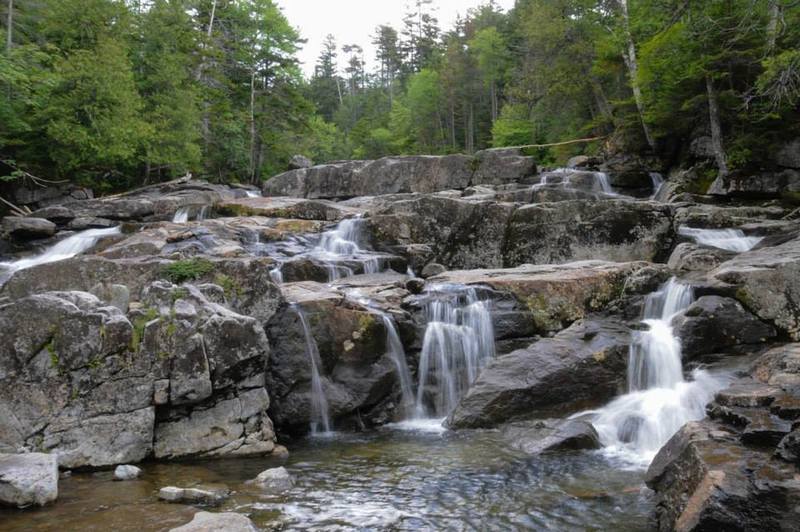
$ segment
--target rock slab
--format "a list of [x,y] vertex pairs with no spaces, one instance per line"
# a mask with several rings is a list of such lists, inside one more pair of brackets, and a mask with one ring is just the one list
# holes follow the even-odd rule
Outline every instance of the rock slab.
[[0,454],[0,504],[22,508],[33,506],[43,506],[56,500],[58,495],[58,463],[55,455],[38,453],[28,454]]

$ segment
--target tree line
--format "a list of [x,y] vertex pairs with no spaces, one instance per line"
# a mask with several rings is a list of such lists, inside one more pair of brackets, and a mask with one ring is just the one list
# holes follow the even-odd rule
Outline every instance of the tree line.
[[[384,25],[374,29],[374,67],[370,67],[363,47],[328,36],[310,79],[303,79],[296,55],[304,41],[272,0],[2,0],[6,45],[0,60],[0,174],[11,179],[30,174],[88,184],[111,190],[191,173],[217,181],[257,182],[283,170],[293,154],[302,153],[317,162],[398,154],[473,152],[482,148],[554,143],[584,137],[602,137],[632,152],[677,158],[693,139],[703,138],[718,172],[725,173],[758,165],[773,146],[797,131],[800,88],[800,0],[520,0],[506,13],[491,0],[465,14],[450,28],[441,29],[432,0],[412,0],[400,28]],[[545,162],[600,149],[597,142],[538,150],[537,155]]]

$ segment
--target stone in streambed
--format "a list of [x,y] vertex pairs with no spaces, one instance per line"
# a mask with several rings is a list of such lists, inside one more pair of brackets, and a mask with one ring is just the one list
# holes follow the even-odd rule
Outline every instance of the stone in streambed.
[[254,479],[247,483],[253,484],[268,492],[274,493],[278,493],[286,491],[290,489],[294,486],[294,480],[287,470],[283,467],[278,467],[265,470]]
[[114,475],[114,480],[122,481],[133,480],[137,479],[141,473],[141,469],[135,466],[131,465],[120,465],[115,468]]
[[223,513],[197,512],[192,521],[182,526],[170,530],[170,532],[255,532],[258,530],[250,519],[243,515],[231,512]]
[[2,225],[3,232],[15,239],[20,240],[24,240],[46,238],[53,236],[56,232],[57,228],[56,224],[43,218],[23,217],[18,217],[13,216],[3,218]]
[[226,500],[230,495],[230,491],[226,488],[183,488],[171,486],[159,489],[158,498],[164,501],[172,503],[205,505],[208,506],[215,506],[220,504]]
[[36,453],[28,454],[0,454],[0,504],[22,508],[35,505],[40,506],[55,501],[58,495],[58,464],[56,455]]
[[597,449],[601,447],[598,434],[593,426],[589,422],[581,420],[560,420],[554,419],[512,423],[505,427],[502,434],[508,440],[511,447],[533,455],[548,452],[591,449]]

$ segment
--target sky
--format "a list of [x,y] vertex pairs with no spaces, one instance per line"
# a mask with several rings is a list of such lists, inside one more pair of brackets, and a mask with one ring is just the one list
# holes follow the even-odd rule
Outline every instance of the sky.
[[[407,0],[277,0],[291,24],[300,30],[302,37],[308,41],[299,55],[303,65],[303,70],[307,76],[311,75],[326,35],[333,33],[340,47],[345,44],[358,44],[364,48],[368,67],[371,71],[375,65],[374,48],[371,43],[376,27],[382,24],[389,24],[401,31]],[[443,31],[450,29],[459,14],[463,15],[469,9],[482,4],[485,0],[434,0],[435,14]],[[496,4],[505,11],[513,7],[515,0],[496,0]],[[341,69],[343,54],[340,50],[339,55]]]

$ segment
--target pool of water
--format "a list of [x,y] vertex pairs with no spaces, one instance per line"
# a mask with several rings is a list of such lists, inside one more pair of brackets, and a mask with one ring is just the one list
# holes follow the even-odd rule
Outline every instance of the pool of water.
[[[0,510],[0,529],[5,531],[60,530],[127,530],[141,532],[171,529],[189,521],[195,508],[158,502],[157,489],[171,484],[183,487],[223,485],[232,490],[232,497],[216,510],[246,513],[262,530],[517,530],[521,529],[634,531],[651,529],[652,496],[642,483],[643,472],[596,451],[530,457],[510,449],[496,431],[452,433],[437,431],[429,425],[388,427],[372,433],[332,435],[288,442],[291,453],[288,459],[243,459],[177,464],[145,464],[140,480],[114,483],[111,472],[76,474],[61,481],[58,503],[43,509],[24,511]],[[296,479],[295,488],[279,496],[268,495],[245,483],[266,468],[284,465]]]

